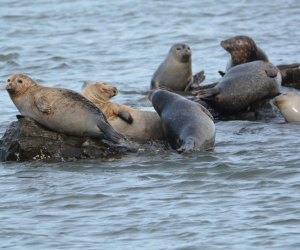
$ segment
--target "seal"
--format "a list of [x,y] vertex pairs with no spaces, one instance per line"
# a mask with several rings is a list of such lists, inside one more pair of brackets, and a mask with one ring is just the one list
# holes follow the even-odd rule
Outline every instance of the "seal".
[[154,108],[161,118],[164,131],[168,141],[172,148],[177,150],[179,152],[189,152],[197,150],[207,150],[214,147],[215,137],[215,126],[211,114],[201,105],[195,102],[189,100],[175,93],[164,90],[151,90],[148,96],[152,103]]
[[83,95],[97,106],[106,116],[109,122],[115,130],[125,135],[129,139],[142,143],[154,140],[160,140],[164,139],[164,135],[159,115],[155,112],[137,110],[125,105],[109,102],[110,99],[118,94],[118,89],[110,84],[103,82],[94,82],[86,86],[83,91]]
[[190,90],[190,88],[193,82],[192,67],[192,53],[191,49],[188,45],[179,43],[173,45],[170,49],[168,54],[165,59],[160,65],[153,75],[151,82],[151,89],[161,88],[170,90],[175,91],[186,91]]
[[300,122],[300,97],[299,93],[292,92],[288,92],[283,94],[282,94],[274,98],[274,103],[279,109],[281,113],[287,122]]
[[46,87],[40,85],[27,76],[22,74],[14,74],[8,78],[6,88],[12,100],[22,115],[31,118],[47,128],[51,130],[69,135],[80,137],[93,137],[101,139],[105,139],[116,143],[120,142],[123,136],[112,128],[103,114],[95,105],[80,94],[74,91],[67,89]]
[[261,61],[269,62],[269,60],[267,56],[263,50],[257,46],[253,39],[247,36],[234,36],[234,37],[221,41],[221,47],[223,47],[226,51],[230,53],[231,57],[231,58],[228,63],[226,69],[227,70],[237,65],[241,64],[258,60],[263,60]]
[[270,63],[262,61],[254,61],[247,63],[241,64],[229,69],[225,75],[213,88],[205,89],[198,91],[197,97],[201,98],[207,102],[221,114],[236,114],[237,112],[245,110],[248,106],[260,100],[272,98],[280,94],[281,82],[281,74],[277,67]]

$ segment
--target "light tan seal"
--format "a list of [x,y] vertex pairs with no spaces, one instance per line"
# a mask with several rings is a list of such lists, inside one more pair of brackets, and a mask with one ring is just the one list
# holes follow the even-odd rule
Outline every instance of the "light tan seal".
[[45,87],[38,84],[29,77],[21,74],[16,74],[8,77],[6,88],[12,100],[22,115],[29,117],[51,130],[69,135],[81,137],[92,137],[104,139],[117,143],[124,137],[121,134],[115,131],[107,121],[107,120],[99,108],[98,108],[91,102],[78,93],[69,89]]
[[278,96],[274,99],[274,103],[279,109],[281,113],[287,122],[300,122],[300,94],[298,93],[292,92],[288,92]]
[[215,137],[215,126],[211,114],[201,105],[195,102],[189,100],[177,94],[164,90],[152,90],[148,96],[158,114],[160,115],[163,127],[168,141],[172,148],[177,150],[179,152],[188,152],[200,150],[207,150],[214,147]]
[[94,103],[97,107],[101,109],[106,116],[109,122],[113,127],[115,129],[126,136],[129,139],[140,142],[145,142],[153,140],[160,140],[164,138],[164,136],[160,118],[156,112],[146,111],[137,110],[125,105],[109,102],[110,99],[115,96],[118,92],[117,88],[113,86],[103,82],[95,82],[86,86],[83,91],[83,95],[88,99]]
[[192,67],[192,53],[191,49],[188,45],[184,44],[174,44],[169,51],[168,55],[155,72],[152,78],[151,83],[151,89],[155,89],[160,88],[169,90],[174,91],[181,91],[181,92],[190,90],[190,88],[193,82]]

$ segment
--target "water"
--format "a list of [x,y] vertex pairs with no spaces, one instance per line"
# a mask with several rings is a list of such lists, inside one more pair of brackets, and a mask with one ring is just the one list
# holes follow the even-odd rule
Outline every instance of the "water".
[[[269,123],[241,121],[220,122],[216,124],[217,131],[215,151],[182,156],[174,152],[129,155],[119,160],[108,161],[92,160],[53,164],[38,162],[0,164],[0,247],[6,249],[220,249],[300,249],[300,190],[299,125],[285,123],[280,119]],[[219,77],[217,71],[224,69],[229,56],[219,45],[220,41],[235,35],[244,34],[253,37],[266,52],[274,64],[299,62],[300,8],[299,1],[216,1],[146,1],[128,0],[120,1],[72,0],[32,1],[0,0],[0,77],[1,81],[0,96],[1,115],[0,122],[0,137],[18,112],[4,89],[5,81],[10,74],[23,72],[44,85],[66,87],[80,92],[84,83],[96,80],[104,80],[117,86],[121,92],[114,100],[141,109],[151,109],[150,103],[144,98],[145,91],[149,88],[151,76],[173,43],[186,42],[193,48],[193,72],[205,69],[207,82],[215,81]]]

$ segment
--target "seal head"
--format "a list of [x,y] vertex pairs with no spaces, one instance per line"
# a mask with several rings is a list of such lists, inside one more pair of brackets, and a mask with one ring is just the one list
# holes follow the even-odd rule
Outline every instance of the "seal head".
[[253,39],[247,36],[237,36],[221,41],[221,47],[223,47],[226,51],[230,53],[232,59],[228,62],[227,66],[227,70],[230,68],[235,66],[241,64],[253,61],[260,60],[267,62],[269,61],[268,58],[264,52],[258,47],[257,46]]

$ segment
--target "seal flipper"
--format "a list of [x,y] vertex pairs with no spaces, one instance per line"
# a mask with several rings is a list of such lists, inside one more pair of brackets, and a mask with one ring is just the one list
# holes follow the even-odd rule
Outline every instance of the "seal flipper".
[[205,80],[205,73],[203,69],[202,71],[201,71],[197,73],[193,76],[193,84],[199,84]]
[[218,71],[218,72],[222,78],[226,73],[223,71]]
[[119,133],[115,130],[113,128],[109,123],[102,119],[100,119],[97,124],[98,127],[102,133],[102,138],[115,143],[120,143],[124,138],[124,136],[123,135]]
[[214,98],[218,93],[219,95],[219,89],[216,87],[212,87],[214,88],[205,89],[198,91],[196,96],[199,98],[206,100],[210,100],[214,99]]
[[42,96],[39,98],[34,100],[34,102],[36,106],[42,113],[49,114],[51,113],[51,108],[46,96]]
[[132,124],[133,123],[133,119],[131,115],[128,111],[123,110],[119,110],[117,114],[119,118],[120,118],[129,124]]
[[177,149],[177,152],[182,153],[190,152],[194,150],[195,146],[195,142],[193,138],[189,137],[188,136],[184,143],[181,147]]

